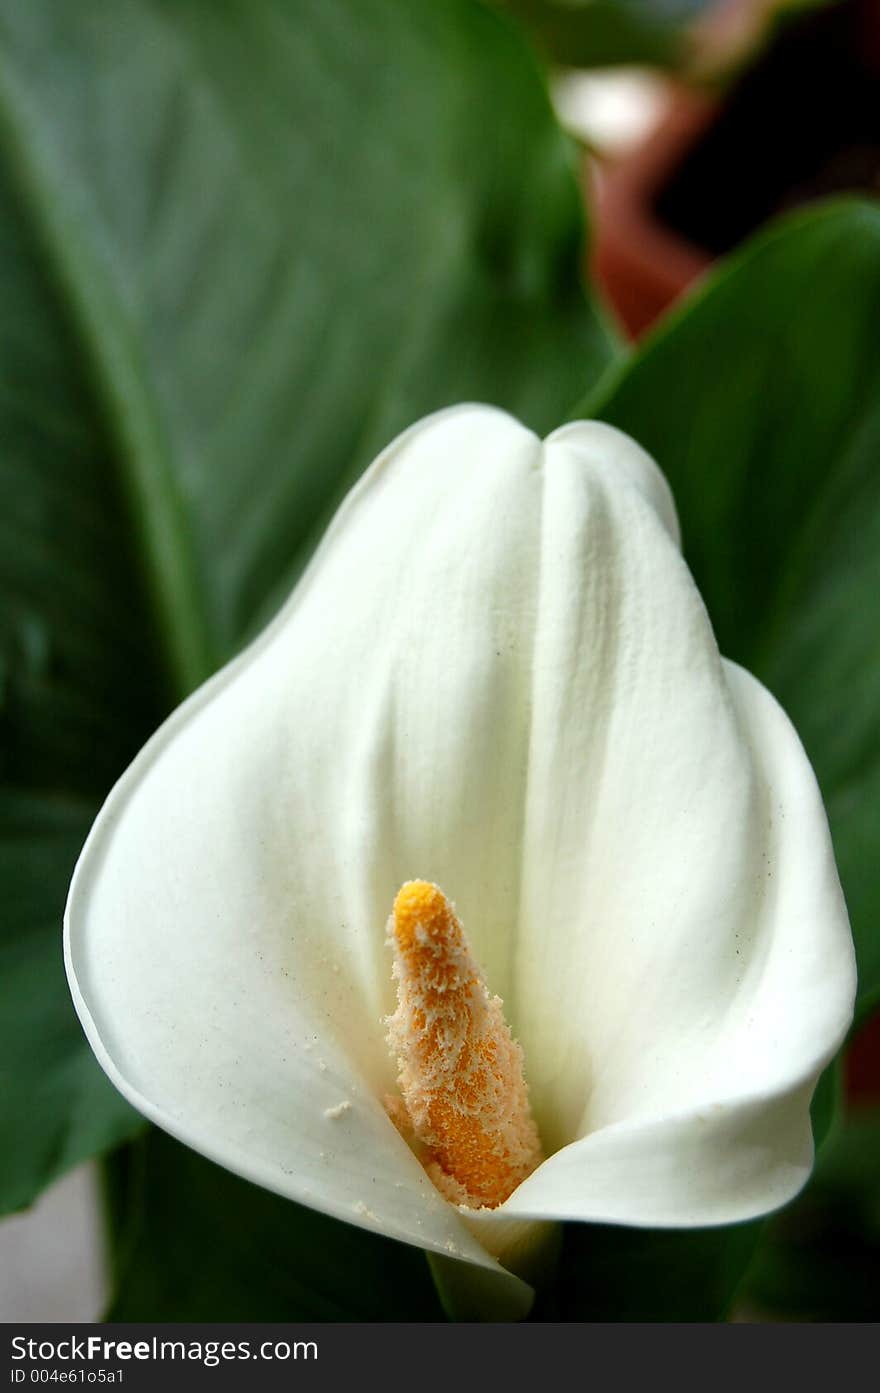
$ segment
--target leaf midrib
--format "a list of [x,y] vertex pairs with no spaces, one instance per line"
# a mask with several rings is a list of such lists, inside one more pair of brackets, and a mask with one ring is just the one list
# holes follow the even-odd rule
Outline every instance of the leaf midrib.
[[44,257],[46,274],[81,343],[96,410],[112,446],[132,530],[136,538],[143,577],[176,695],[183,697],[215,671],[218,659],[203,591],[199,583],[194,541],[161,419],[126,311],[110,276],[88,244],[84,222],[69,205],[48,144],[26,94],[11,72],[8,57],[0,48],[0,149]]

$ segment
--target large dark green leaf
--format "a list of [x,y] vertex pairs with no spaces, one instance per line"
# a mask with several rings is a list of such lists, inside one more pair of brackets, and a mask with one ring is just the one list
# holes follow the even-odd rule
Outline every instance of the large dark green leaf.
[[487,399],[513,409],[539,430],[556,424],[566,404],[594,380],[612,351],[607,331],[580,287],[583,228],[570,148],[556,127],[536,62],[513,28],[471,0],[413,6],[408,0],[30,0],[0,0],[0,417],[3,743],[0,1130],[0,1208],[21,1206],[73,1160],[111,1145],[138,1124],[98,1075],[71,1016],[60,963],[60,920],[66,884],[80,838],[110,784],[174,700],[211,672],[271,610],[295,576],[337,499],[380,445],[415,417],[458,398]]
[[708,7],[712,0],[496,0],[523,21],[543,48],[558,62],[569,65],[587,67],[626,63],[643,63],[675,66],[687,54],[686,25]]
[[671,482],[682,522],[684,549],[715,625],[721,649],[753,670],[779,698],[798,728],[823,789],[857,945],[861,1012],[867,1013],[880,990],[880,534],[880,206],[846,201],[811,211],[772,229],[744,251],[654,336],[584,409],[626,429],[656,457]]
[[591,1225],[566,1224],[558,1280],[554,1290],[538,1301],[532,1318],[548,1320],[626,1322],[638,1321],[687,1322],[714,1322],[726,1317],[745,1268],[751,1258],[761,1230],[761,1221],[723,1229],[671,1230],[666,1231]]
[[116,1292],[107,1318],[120,1321],[288,1321],[293,1320],[444,1321],[424,1253],[335,1221],[248,1184],[153,1130],[111,1162],[108,1171],[108,1210],[117,1238],[113,1277]]
[[0,1213],[23,1205],[65,1168],[138,1128],[140,1121],[105,1081],[84,1043],[70,1004],[61,962],[60,918],[73,863],[104,792],[161,714],[169,699],[142,592],[120,531],[121,504],[110,444],[80,369],[81,350],[46,279],[39,250],[20,218],[6,170],[0,162],[0,492],[0,588],[3,598],[0,614],[0,874],[3,890],[0,953]]

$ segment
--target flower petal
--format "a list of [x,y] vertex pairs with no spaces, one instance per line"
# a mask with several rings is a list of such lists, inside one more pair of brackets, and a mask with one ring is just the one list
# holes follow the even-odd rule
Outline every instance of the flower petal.
[[[463,407],[427,419],[390,446],[349,498],[288,606],[256,644],[191,698],[160,730],[114,790],[89,838],[72,885],[67,917],[67,963],[74,997],[96,1054],[118,1088],[147,1116],[209,1157],[281,1194],[427,1248],[500,1270],[437,1192],[385,1114],[382,1097],[395,1081],[382,1018],[394,1006],[385,924],[398,885],[417,874],[448,884],[480,931],[480,951],[500,982],[508,970],[525,773],[531,585],[537,566],[540,445],[509,416],[489,408]],[[505,1273],[511,1298],[521,1305],[529,1289]]]
[[543,571],[536,629],[532,729],[514,996],[515,1018],[545,1143],[560,1150],[507,1201],[503,1213],[665,1225],[725,1222],[766,1211],[793,1195],[808,1174],[812,1151],[807,1105],[819,1073],[839,1045],[852,1016],[854,954],[822,805],[807,758],[784,715],[757,681],[721,660],[697,590],[679,554],[655,471],[629,442],[627,479],[610,462],[615,433],[588,422],[559,431],[545,446]]
[[[71,891],[66,924],[68,969],[75,1000],[97,1056],[120,1090],[159,1125],[234,1171],[315,1208],[501,1273],[473,1233],[512,1216],[612,1218],[627,1222],[713,1222],[687,1215],[768,1208],[802,1171],[808,1091],[845,1027],[852,984],[852,952],[820,803],[803,752],[764,692],[721,664],[699,596],[680,556],[670,492],[649,457],[618,431],[592,422],[565,428],[542,446],[512,418],[487,407],[459,407],[423,421],[386,450],[346,501],[288,606],[255,645],[185,704],[157,734],[111,795],[85,848]],[[384,1113],[383,1095],[394,1083],[381,1020],[394,1004],[383,927],[398,885],[414,877],[437,881],[454,899],[493,989],[502,993],[522,1044],[544,1142],[559,1149],[498,1212],[466,1225],[432,1186]],[[700,1174],[688,1194],[718,1193],[700,1205],[654,1178],[667,1148],[671,1172],[689,1155]],[[507,1301],[522,1310],[529,1289],[505,1273]],[[616,1187],[610,1171],[635,1160]],[[710,1126],[693,1119],[718,1104]]]

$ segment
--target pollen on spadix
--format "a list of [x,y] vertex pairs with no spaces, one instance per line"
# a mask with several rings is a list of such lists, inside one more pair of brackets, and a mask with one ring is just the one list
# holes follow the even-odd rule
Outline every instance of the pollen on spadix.
[[390,1110],[400,1128],[413,1141],[432,1180],[451,1201],[474,1208],[498,1206],[543,1160],[538,1132],[530,1112],[521,1051],[504,1019],[500,998],[491,996],[450,902],[438,887],[422,880],[405,883],[396,897],[389,925],[398,997],[397,1009],[388,1020],[388,1042],[398,1061],[400,1098],[391,1102]]

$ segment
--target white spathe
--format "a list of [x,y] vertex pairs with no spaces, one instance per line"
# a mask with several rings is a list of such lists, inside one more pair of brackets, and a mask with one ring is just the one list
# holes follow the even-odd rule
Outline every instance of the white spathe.
[[[113,790],[93,829],[74,876],[66,919],[66,959],[73,997],[95,1053],[115,1085],[144,1114],[194,1148],[251,1180],[332,1215],[496,1272],[515,1304],[529,1293],[491,1257],[492,1229],[511,1219],[574,1219],[654,1226],[717,1225],[767,1212],[795,1194],[811,1169],[810,1094],[851,1021],[855,974],[852,942],[818,787],[795,732],[773,698],[747,673],[720,658],[702,602],[680,553],[674,508],[664,477],[637,444],[604,423],[575,422],[541,442],[512,418],[486,406],[459,406],[419,422],[382,453],[344,503],[292,598],[265,634],[168,719]],[[383,1109],[395,1076],[382,1020],[395,1004],[384,927],[398,886],[415,877],[436,881],[451,898],[524,1052],[531,1097],[549,1159],[500,1208],[470,1227],[434,1188]]]

